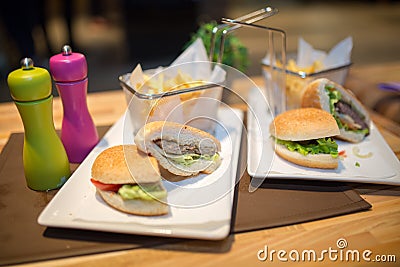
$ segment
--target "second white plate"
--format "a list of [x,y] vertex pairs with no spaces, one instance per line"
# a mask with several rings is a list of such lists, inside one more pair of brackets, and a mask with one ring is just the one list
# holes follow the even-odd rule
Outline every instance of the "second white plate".
[[[334,170],[317,169],[304,167],[293,164],[281,158],[275,154],[269,132],[269,126],[273,119],[265,101],[260,98],[261,93],[257,87],[250,91],[249,98],[249,111],[247,116],[248,132],[248,156],[247,167],[249,175],[256,178],[264,178],[311,179],[354,182],[368,183],[391,184],[400,185],[400,162],[381,135],[374,124],[372,122],[370,135],[362,142],[358,144],[354,144],[341,141],[337,141],[339,147],[339,151],[345,151],[345,157],[339,163],[339,167]],[[360,155],[365,155],[371,153],[372,157],[360,157]]]

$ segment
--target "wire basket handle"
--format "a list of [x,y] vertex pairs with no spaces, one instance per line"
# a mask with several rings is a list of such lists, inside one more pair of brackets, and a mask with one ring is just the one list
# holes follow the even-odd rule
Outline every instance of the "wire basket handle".
[[220,43],[218,56],[217,63],[222,63],[225,42],[226,36],[231,32],[244,26],[236,22],[241,22],[246,24],[253,25],[252,23],[254,23],[266,18],[270,17],[278,13],[278,9],[271,7],[265,7],[232,20],[233,19],[222,19],[224,23],[218,25],[213,28],[212,32],[210,48],[209,55],[209,59],[212,63],[214,54],[216,42],[216,36],[218,32],[222,30],[221,39]]

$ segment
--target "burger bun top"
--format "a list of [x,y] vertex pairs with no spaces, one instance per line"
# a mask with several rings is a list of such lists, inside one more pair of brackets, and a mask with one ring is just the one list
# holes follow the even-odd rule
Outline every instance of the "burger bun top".
[[138,150],[136,145],[117,145],[103,150],[97,157],[93,163],[91,173],[94,180],[104,183],[111,184],[126,184],[149,183],[155,183],[160,181],[161,177],[159,167],[156,159]]
[[309,140],[335,136],[340,134],[340,132],[335,119],[329,112],[315,108],[302,108],[298,109],[290,110],[280,114],[276,117],[270,125],[270,134],[276,138],[289,141],[296,141]]

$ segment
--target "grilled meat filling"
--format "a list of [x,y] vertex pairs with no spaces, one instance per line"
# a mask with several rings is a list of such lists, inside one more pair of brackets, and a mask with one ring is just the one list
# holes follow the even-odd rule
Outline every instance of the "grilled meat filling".
[[342,101],[338,101],[335,105],[335,109],[339,115],[339,119],[345,124],[352,130],[359,130],[368,129],[368,125],[358,113],[352,109],[350,105]]
[[179,144],[174,141],[170,140],[163,140],[159,139],[154,141],[154,143],[162,149],[165,153],[170,154],[178,155],[191,154],[208,155],[212,156],[213,155],[217,152],[215,146],[206,141],[202,142],[198,145],[194,144]]

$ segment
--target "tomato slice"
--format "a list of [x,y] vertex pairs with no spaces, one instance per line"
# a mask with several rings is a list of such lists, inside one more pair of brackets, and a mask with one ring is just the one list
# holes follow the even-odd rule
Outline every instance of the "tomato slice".
[[93,183],[95,187],[101,189],[99,190],[110,191],[117,192],[118,190],[122,185],[118,184],[106,184],[95,180],[91,178],[91,182]]

